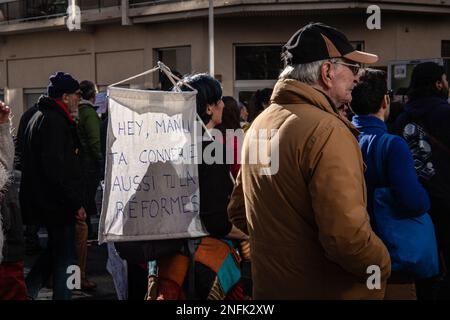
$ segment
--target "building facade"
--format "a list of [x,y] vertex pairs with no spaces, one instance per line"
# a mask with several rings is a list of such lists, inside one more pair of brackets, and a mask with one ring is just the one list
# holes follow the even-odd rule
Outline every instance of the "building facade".
[[[68,16],[67,9],[72,0],[0,0],[0,95],[12,108],[16,127],[23,111],[35,103],[40,94],[44,93],[50,74],[56,71],[70,72],[79,80],[88,79],[94,81],[104,90],[108,85],[150,69],[160,60],[173,69],[183,74],[195,72],[209,72],[208,0],[186,0],[182,1],[164,0],[155,1],[131,0],[74,0],[80,10],[81,30],[69,31],[67,24]],[[311,21],[319,21],[336,27],[345,33],[356,47],[378,54],[380,58],[377,67],[386,67],[390,61],[430,58],[450,56],[450,0],[345,1],[321,0],[296,1],[290,0],[215,0],[214,5],[214,47],[215,75],[222,83],[225,95],[232,95],[245,100],[255,89],[273,86],[282,67],[280,59],[281,47],[297,29]],[[378,5],[381,10],[380,29],[369,30],[366,23],[371,14],[366,13],[368,5]],[[134,88],[158,88],[158,75],[149,75],[126,84]]]

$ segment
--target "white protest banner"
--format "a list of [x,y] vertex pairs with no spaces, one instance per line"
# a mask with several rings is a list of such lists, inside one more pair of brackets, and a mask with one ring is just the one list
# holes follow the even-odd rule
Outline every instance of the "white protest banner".
[[110,87],[108,91],[109,101],[109,121],[107,143],[104,197],[99,229],[99,243],[114,241],[130,241],[196,237],[207,235],[199,219],[200,200],[197,161],[197,147],[195,140],[196,92],[170,92],[138,90]]

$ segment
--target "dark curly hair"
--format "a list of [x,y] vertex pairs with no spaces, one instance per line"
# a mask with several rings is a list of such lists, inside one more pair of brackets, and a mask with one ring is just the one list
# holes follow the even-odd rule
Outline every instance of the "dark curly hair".
[[237,102],[233,97],[229,96],[223,97],[224,107],[222,115],[222,123],[218,126],[221,131],[225,134],[226,129],[231,129],[235,130],[240,128],[240,110]]
[[378,112],[380,108],[385,95],[387,94],[387,87],[386,74],[384,71],[371,69],[366,69],[360,78],[360,82],[355,86],[352,92],[352,96],[351,107],[355,114],[362,115],[374,114]]
[[92,82],[88,80],[85,80],[80,83],[80,90],[82,94],[82,98],[86,100],[89,100],[95,97],[97,92],[97,88],[95,84]]
[[264,110],[264,104],[268,104],[273,91],[274,90],[269,88],[265,88],[261,90],[257,90],[252,96],[249,102],[248,113],[249,111],[248,121],[251,122]]

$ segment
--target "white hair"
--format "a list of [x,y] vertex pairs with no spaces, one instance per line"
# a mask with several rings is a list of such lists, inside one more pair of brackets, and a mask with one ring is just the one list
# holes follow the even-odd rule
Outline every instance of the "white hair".
[[279,79],[290,79],[297,80],[304,83],[311,85],[317,84],[319,80],[321,67],[324,62],[329,60],[320,60],[316,61],[310,63],[291,65],[286,66],[279,76]]

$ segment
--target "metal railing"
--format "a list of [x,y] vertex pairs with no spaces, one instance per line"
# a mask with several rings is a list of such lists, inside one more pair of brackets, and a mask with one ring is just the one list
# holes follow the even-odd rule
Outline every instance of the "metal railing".
[[180,2],[184,0],[129,0],[129,4],[130,8],[141,7],[163,3],[174,2]]
[[[0,24],[23,22],[28,21],[48,19],[56,17],[65,16],[67,11],[68,4],[69,0],[16,0],[9,2],[0,4]],[[121,0],[76,0],[76,3],[82,11],[87,10],[98,9],[100,12],[102,8],[115,7],[121,7]]]
[[[12,0],[8,2],[0,3],[0,24],[19,23],[29,21],[49,19],[66,15],[69,0]],[[76,0],[76,4],[80,7],[81,11],[96,9],[100,11],[104,8],[116,7],[121,8],[121,0]],[[182,0],[129,0],[129,4],[130,8],[141,7],[152,5],[156,5],[162,3],[184,1]]]

